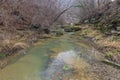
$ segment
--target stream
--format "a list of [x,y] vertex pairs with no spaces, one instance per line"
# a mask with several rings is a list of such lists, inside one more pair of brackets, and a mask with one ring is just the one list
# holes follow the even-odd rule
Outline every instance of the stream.
[[82,43],[82,40],[78,45],[77,41],[70,38],[62,37],[64,38],[60,38],[56,39],[43,43],[43,45],[38,45],[30,49],[26,55],[19,59],[15,62],[11,64],[0,70],[0,80],[99,80],[97,76],[96,76],[90,72],[88,72],[89,70],[90,65],[96,58],[95,54],[91,54],[94,52],[95,52],[92,47],[87,45],[87,44]]

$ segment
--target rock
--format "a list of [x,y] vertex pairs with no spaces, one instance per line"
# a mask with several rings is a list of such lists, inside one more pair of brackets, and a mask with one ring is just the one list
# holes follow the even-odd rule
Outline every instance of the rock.
[[50,32],[50,30],[48,29],[43,29],[44,33],[49,34]]
[[68,28],[65,28],[64,31],[67,32],[72,32],[72,29]]
[[111,34],[118,34],[119,36],[120,32],[120,31],[112,30],[111,29]]
[[37,30],[41,28],[41,24],[32,24],[30,27],[31,30]]
[[75,27],[71,28],[73,31],[80,31],[82,29],[79,27]]
[[119,26],[115,28],[118,30],[116,31],[120,31],[120,26]]
[[115,30],[111,30],[112,35],[113,34],[116,34],[118,32]]
[[85,20],[84,23],[89,23],[89,20]]
[[80,31],[82,29],[79,27],[73,27],[69,28],[65,28],[64,31],[67,32],[71,32]]
[[120,31],[118,31],[117,33],[119,36],[120,32]]

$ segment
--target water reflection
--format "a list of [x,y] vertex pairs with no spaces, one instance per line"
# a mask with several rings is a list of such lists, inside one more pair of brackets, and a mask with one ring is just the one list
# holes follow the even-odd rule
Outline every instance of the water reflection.
[[49,79],[53,80],[57,79],[55,80],[63,80],[64,76],[69,73],[72,73],[68,71],[68,73],[65,72],[63,68],[65,65],[71,66],[69,67],[76,69],[74,68],[78,68],[83,69],[87,67],[88,65],[83,59],[79,57],[77,53],[79,53],[73,50],[69,50],[69,51],[62,52],[58,54],[54,60],[52,62],[46,71],[45,74],[46,77],[43,79],[47,80],[51,80]]

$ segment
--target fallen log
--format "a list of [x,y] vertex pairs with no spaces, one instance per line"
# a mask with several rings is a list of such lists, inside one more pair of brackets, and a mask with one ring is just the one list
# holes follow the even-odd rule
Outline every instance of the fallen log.
[[120,69],[120,64],[114,62],[106,59],[102,60],[102,62],[106,64],[107,64]]

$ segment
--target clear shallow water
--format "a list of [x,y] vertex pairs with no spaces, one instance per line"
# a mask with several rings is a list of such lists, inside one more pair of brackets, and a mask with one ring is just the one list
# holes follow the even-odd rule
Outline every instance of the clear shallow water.
[[[90,57],[83,55],[80,54],[83,53],[87,53],[86,48],[82,46],[86,46],[83,44],[81,45],[79,49],[78,46],[74,44],[71,40],[67,39],[59,39],[61,40],[57,40],[50,42],[46,43],[42,46],[37,46],[31,49],[25,56],[21,58],[16,62],[12,64],[8,65],[8,66],[1,70],[0,71],[0,80],[52,80],[52,79],[56,73],[61,71],[62,74],[63,69],[61,68],[65,65],[63,64],[74,64],[74,62],[79,62],[75,64],[79,64],[79,68],[81,65],[81,68],[88,65],[86,62],[81,59],[80,58],[81,55],[83,58],[87,58],[89,59]],[[50,58],[53,53],[57,55],[55,57],[52,61]],[[59,80],[59,78],[55,79],[58,80]],[[79,53],[79,57],[78,55]]]
[[39,72],[42,72],[46,67],[48,63],[49,59],[49,53],[50,55],[49,47],[51,47],[51,48],[55,46],[53,45],[50,43],[51,44],[47,44],[43,46],[38,46],[31,49],[25,56],[21,58],[17,61],[15,63],[11,64],[4,68],[5,69],[0,70],[0,80],[41,80],[42,76],[40,76],[41,73]]
[[71,73],[71,71],[68,71],[68,72],[63,69],[64,66],[66,65],[70,67],[71,68],[78,68],[82,70],[83,70],[90,65],[88,64],[81,58],[76,54],[77,52],[73,50],[69,50],[64,52],[59,53],[49,66],[45,71],[45,76],[47,76],[43,79],[46,80],[50,80],[48,79],[55,80],[63,80],[64,77],[69,73]]

